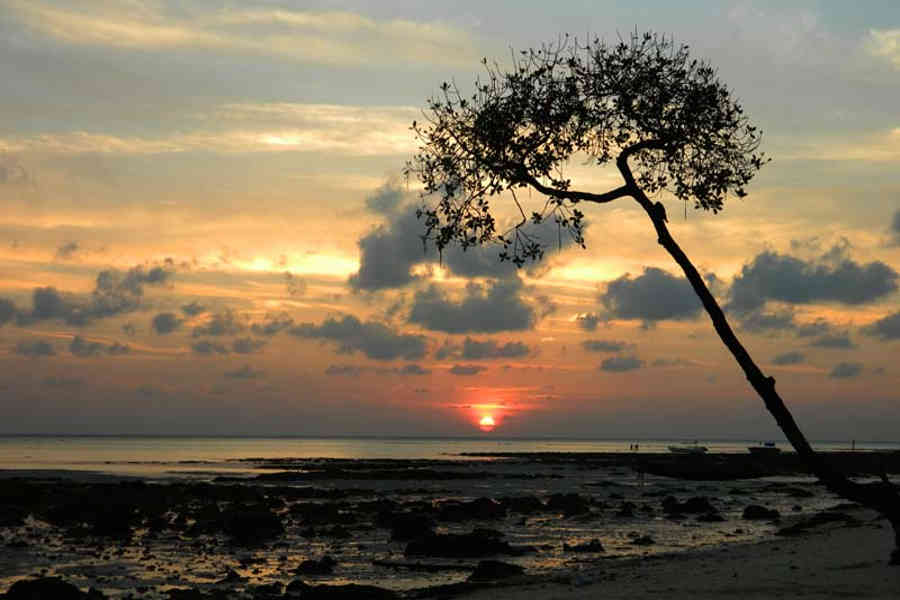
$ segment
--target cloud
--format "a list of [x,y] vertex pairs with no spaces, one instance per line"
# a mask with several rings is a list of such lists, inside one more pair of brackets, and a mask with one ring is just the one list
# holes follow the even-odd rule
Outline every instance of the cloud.
[[627,346],[626,342],[622,341],[604,340],[585,340],[582,342],[582,346],[586,351],[593,352],[619,352],[626,348]]
[[201,340],[190,345],[194,353],[205,355],[218,354],[228,354],[229,352],[228,348],[219,343],[208,340]]
[[867,51],[874,56],[883,58],[892,63],[895,67],[900,68],[900,29],[873,29],[869,30],[864,46]]
[[[372,291],[405,286],[419,278],[412,270],[418,265],[432,265],[438,263],[459,277],[514,278],[518,272],[514,263],[499,260],[503,247],[496,245],[474,246],[464,250],[457,246],[450,246],[439,256],[431,243],[423,243],[424,222],[417,217],[417,205],[402,203],[407,194],[393,184],[387,184],[374,192],[367,200],[367,205],[376,212],[385,216],[387,220],[358,240],[360,252],[360,266],[358,272],[349,278],[350,285],[357,290]],[[560,236],[556,223],[549,219],[539,224],[529,224],[522,228],[531,237],[546,244],[546,258],[573,244],[568,234]],[[533,277],[547,267],[545,262],[529,266],[527,270]]]
[[791,330],[795,328],[794,317],[793,311],[787,310],[779,312],[765,312],[762,310],[754,310],[746,313],[739,314],[739,320],[741,328],[749,332],[756,333],[767,331],[781,332],[787,330]]
[[345,365],[331,365],[325,370],[325,374],[335,376],[345,376],[356,377],[364,373],[366,369],[362,366],[343,364]]
[[230,309],[224,312],[213,314],[204,324],[196,326],[193,330],[192,337],[211,336],[218,336],[235,335],[244,330],[244,326],[238,319]]
[[801,304],[830,301],[853,305],[870,302],[896,291],[898,273],[883,262],[877,261],[862,265],[846,257],[843,247],[836,247],[815,261],[808,262],[801,259],[771,251],[766,251],[756,256],[750,264],[744,266],[731,285],[729,308],[742,312],[754,311],[770,300]]
[[889,234],[891,237],[891,245],[900,245],[900,210],[898,210],[894,213],[889,230]]
[[4,298],[0,298],[0,326],[4,325],[12,320],[17,315],[18,311],[14,303],[10,300]]
[[478,57],[474,40],[466,31],[437,21],[425,22],[402,19],[378,19],[351,12],[291,10],[284,8],[205,10],[194,8],[178,14],[164,11],[154,3],[96,4],[90,12],[49,5],[38,0],[12,0],[11,5],[23,25],[37,33],[67,44],[138,50],[185,50],[273,57],[286,61],[337,66],[370,68],[379,61],[393,66],[397,56],[405,56],[411,64],[449,67],[469,64]]
[[115,356],[130,353],[131,350],[129,346],[114,342],[108,345],[100,342],[91,341],[87,340],[81,336],[75,335],[69,346],[69,350],[72,355],[84,358],[89,357],[95,357],[104,354]]
[[56,260],[67,260],[73,258],[76,253],[78,253],[81,247],[77,241],[70,241],[63,244],[57,248],[56,255]]
[[182,305],[181,309],[184,314],[188,316],[195,316],[204,312],[206,312],[206,307],[195,301],[188,304]]
[[137,310],[141,305],[145,285],[160,285],[168,281],[175,273],[170,263],[163,266],[157,266],[147,269],[140,265],[123,272],[115,269],[102,270],[97,276],[94,289],[87,299],[81,299],[71,294],[62,293],[53,287],[40,287],[33,290],[31,312],[19,311],[18,316],[19,323],[25,325],[34,321],[60,319],[71,325],[82,326],[94,320]]
[[284,278],[288,295],[294,297],[301,296],[305,294],[307,288],[307,284],[305,280],[299,277],[294,275],[287,270],[284,274]]
[[525,344],[521,342],[510,342],[500,345],[496,341],[492,340],[479,341],[466,337],[462,347],[461,358],[467,360],[479,360],[501,358],[518,358],[528,356],[530,352],[530,348]]
[[771,362],[776,365],[790,365],[799,364],[805,361],[805,356],[798,352],[788,352],[775,356]]
[[168,334],[176,330],[181,325],[182,320],[178,318],[176,314],[169,312],[156,314],[151,321],[151,328],[158,334],[163,335]]
[[377,321],[362,322],[354,316],[347,315],[340,318],[328,318],[320,325],[309,323],[302,323],[288,330],[292,335],[303,338],[320,339],[335,342],[338,346],[338,352],[345,353],[361,352],[369,358],[377,360],[393,360],[399,358],[414,360],[424,357],[426,350],[426,339],[423,335],[402,334],[385,324]]
[[263,373],[263,371],[255,370],[248,365],[244,365],[244,366],[232,371],[228,371],[224,373],[225,378],[242,379],[252,379],[259,378]]
[[235,353],[242,354],[249,354],[257,352],[265,346],[267,342],[264,340],[257,340],[253,338],[245,337],[247,338],[240,338],[233,341],[232,348]]
[[815,321],[810,323],[796,324],[795,333],[798,337],[813,337],[823,335],[831,331],[831,325],[823,319],[818,319]]
[[404,366],[398,369],[395,369],[395,372],[400,375],[422,376],[430,374],[432,370],[424,368],[417,364],[412,363]]
[[487,370],[487,367],[479,365],[455,365],[449,369],[450,374],[461,376],[470,376],[475,375]]
[[527,330],[534,326],[536,319],[535,310],[520,297],[523,285],[520,279],[508,279],[488,283],[486,287],[479,284],[471,283],[467,285],[464,297],[458,303],[450,299],[434,284],[425,290],[417,291],[414,297],[409,316],[409,322],[419,324],[427,329],[449,333],[467,333],[471,332],[490,333],[504,331]]
[[862,332],[867,335],[877,337],[884,341],[900,339],[900,311],[894,313],[876,321],[870,325],[862,328]]
[[625,372],[641,368],[644,364],[644,361],[634,356],[615,356],[604,360],[599,367],[600,370],[610,372]]
[[809,344],[810,346],[834,349],[849,349],[856,348],[856,346],[849,337],[848,333],[844,332],[844,333],[825,335],[814,340]]
[[609,283],[606,290],[599,298],[609,317],[628,320],[642,320],[646,326],[662,320],[682,320],[695,318],[702,309],[700,302],[686,278],[675,277],[660,269],[652,267],[646,267],[641,275],[633,278],[627,274]]
[[579,328],[585,331],[595,331],[601,319],[596,313],[588,313],[586,314],[581,314],[576,316],[575,321]]
[[853,378],[859,376],[863,370],[863,365],[859,363],[849,362],[841,362],[834,367],[829,373],[829,377],[834,378]]
[[251,324],[251,331],[256,335],[273,336],[294,326],[294,320],[285,313],[278,315],[267,315],[264,322]]
[[57,355],[51,342],[43,340],[36,340],[30,341],[22,340],[17,343],[14,349],[14,353],[33,358]]
[[76,388],[81,387],[85,383],[84,379],[73,377],[71,378],[55,376],[48,376],[43,380],[43,384],[48,387],[59,388]]
[[[431,370],[414,363],[410,363],[402,367],[386,368],[377,368],[373,371],[378,375],[401,376],[422,376],[431,374]],[[363,366],[344,364],[330,365],[325,371],[326,375],[341,376],[349,376],[356,377],[372,369]]]

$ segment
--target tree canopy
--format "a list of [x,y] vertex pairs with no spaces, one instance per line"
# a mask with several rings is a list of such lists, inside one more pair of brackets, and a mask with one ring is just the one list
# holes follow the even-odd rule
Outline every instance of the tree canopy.
[[[455,84],[443,83],[437,96],[430,99],[422,122],[412,123],[421,146],[406,171],[417,176],[424,185],[424,195],[438,200],[421,208],[428,236],[440,250],[453,241],[465,247],[499,239],[506,247],[502,257],[519,263],[540,257],[542,244],[519,228],[528,221],[539,221],[551,215],[583,246],[583,213],[572,205],[582,201],[607,202],[635,194],[637,186],[648,195],[664,190],[702,210],[720,211],[728,195],[745,196],[744,187],[766,160],[758,149],[762,132],[750,123],[743,110],[709,64],[690,56],[689,48],[661,35],[636,33],[612,46],[597,38],[585,44],[567,36],[550,45],[513,54],[511,67],[503,68],[484,59],[486,78],[476,80],[473,93],[465,96]],[[510,232],[498,232],[491,211],[490,198],[511,191],[525,187],[531,187],[549,198],[543,210],[526,215],[520,204],[522,222]],[[623,172],[623,185],[601,193],[574,190],[564,173],[567,161],[580,157],[599,165],[614,162]]]

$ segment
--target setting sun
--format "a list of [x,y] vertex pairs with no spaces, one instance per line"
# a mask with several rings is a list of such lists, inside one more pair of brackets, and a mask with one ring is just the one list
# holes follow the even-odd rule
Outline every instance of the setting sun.
[[492,416],[488,415],[484,415],[479,422],[479,426],[481,430],[486,432],[491,431],[495,428],[495,422]]

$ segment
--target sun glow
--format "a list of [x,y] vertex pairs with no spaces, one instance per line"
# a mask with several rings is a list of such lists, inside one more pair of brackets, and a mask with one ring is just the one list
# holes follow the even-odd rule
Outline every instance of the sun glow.
[[492,416],[490,415],[484,415],[479,422],[479,426],[481,430],[487,432],[491,431],[495,428],[496,424]]

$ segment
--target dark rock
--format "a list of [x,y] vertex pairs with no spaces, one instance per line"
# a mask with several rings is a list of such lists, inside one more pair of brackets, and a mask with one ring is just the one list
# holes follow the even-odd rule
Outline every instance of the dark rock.
[[391,590],[375,586],[354,584],[336,585],[324,585],[310,586],[299,580],[295,580],[288,584],[284,598],[298,598],[304,600],[395,600],[399,597],[397,593]]
[[632,518],[635,516],[635,512],[636,504],[629,502],[622,502],[619,510],[617,513],[617,517],[628,518]]
[[404,553],[409,556],[424,556],[454,558],[469,557],[478,557],[496,555],[520,555],[526,552],[526,548],[510,546],[507,542],[502,541],[495,535],[491,534],[491,530],[476,530],[466,534],[441,534],[431,533],[423,537],[409,542]]
[[18,581],[11,586],[4,597],[9,600],[82,600],[84,595],[77,587],[58,577],[42,577],[37,579]]
[[562,548],[567,551],[578,552],[604,552],[605,550],[604,545],[596,538],[585,543],[569,545],[564,543]]
[[521,496],[519,497],[512,497],[502,498],[501,502],[509,512],[524,514],[531,514],[536,512],[540,512],[546,509],[546,505],[538,498],[534,496]]
[[663,511],[667,514],[699,514],[712,513],[716,512],[716,508],[712,505],[706,497],[693,497],[682,503],[672,496],[667,496],[662,502]]
[[406,541],[417,538],[432,532],[434,526],[434,522],[429,515],[421,513],[403,513],[391,516],[391,539],[395,541]]
[[238,544],[247,545],[263,543],[284,533],[284,528],[279,517],[267,509],[259,507],[235,507],[222,514],[224,530]]
[[704,522],[708,523],[715,522],[724,522],[726,519],[716,512],[710,512],[700,515],[695,519],[699,522]]
[[174,588],[167,591],[170,600],[206,600],[206,596],[200,591],[194,588]]
[[319,560],[309,559],[303,561],[294,571],[296,574],[311,575],[325,575],[333,573],[334,569],[338,562],[331,557],[326,555]]
[[800,499],[812,498],[816,496],[814,493],[808,490],[802,488],[796,487],[788,487],[781,491],[790,497]]
[[633,539],[631,543],[634,545],[643,546],[647,546],[655,544],[655,540],[648,535],[644,535]]
[[589,512],[590,508],[590,500],[575,493],[564,494],[558,493],[550,496],[547,505],[548,510],[560,512],[566,517],[572,516]]
[[280,598],[284,587],[280,582],[275,582],[268,584],[262,584],[249,586],[247,590],[251,593],[254,599],[265,600]]
[[524,574],[524,569],[520,566],[500,561],[490,560],[484,560],[479,562],[472,574],[469,576],[468,581],[489,581],[509,578],[519,576]]
[[748,505],[743,512],[743,518],[747,520],[776,520],[780,518],[780,513],[774,509],[770,509],[757,505]]

